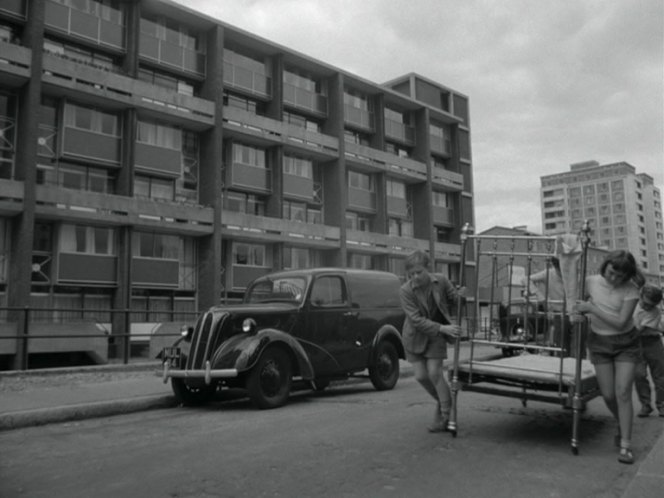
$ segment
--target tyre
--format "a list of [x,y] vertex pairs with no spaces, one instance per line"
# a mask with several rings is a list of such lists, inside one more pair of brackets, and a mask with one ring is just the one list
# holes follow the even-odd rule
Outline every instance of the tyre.
[[177,400],[185,406],[201,405],[210,402],[213,398],[217,389],[217,383],[212,383],[209,385],[203,385],[196,387],[190,386],[185,383],[183,379],[179,378],[171,378],[171,386]]
[[395,346],[391,343],[387,341],[381,341],[378,345],[376,349],[373,363],[369,367],[369,373],[370,379],[375,389],[380,391],[393,389],[399,379],[399,360],[398,353]]
[[292,385],[292,366],[290,358],[287,352],[279,348],[272,347],[265,350],[255,366],[250,372],[245,385],[252,403],[260,409],[267,409],[276,408],[285,404],[289,396]]

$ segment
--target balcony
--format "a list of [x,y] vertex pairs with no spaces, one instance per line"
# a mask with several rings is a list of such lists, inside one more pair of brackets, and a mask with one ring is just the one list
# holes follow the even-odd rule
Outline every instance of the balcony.
[[[88,224],[101,224],[105,226],[114,226],[125,225],[155,230],[162,232],[196,236],[209,235],[213,230],[213,209],[207,207],[137,198],[68,189],[43,185],[38,185],[36,193],[36,212],[38,216]],[[7,182],[0,182],[0,197],[3,193],[3,188]]]
[[26,83],[30,77],[31,55],[31,50],[21,46],[6,42],[0,40],[0,83],[12,87],[19,87]]
[[99,162],[115,165],[120,165],[121,159],[121,141],[120,137],[106,135],[86,130],[70,127],[65,127],[63,133],[62,151],[64,155]]
[[226,236],[251,240],[252,239],[263,242],[278,242],[291,243],[295,240],[300,241],[308,247],[324,249],[338,249],[340,239],[340,228],[331,226],[298,222],[294,221],[227,211],[223,211],[222,218],[222,236]]
[[226,184],[230,187],[237,187],[254,192],[271,193],[271,171],[265,168],[241,163],[233,163],[227,169]]
[[437,225],[454,226],[454,213],[453,209],[444,207],[433,206],[433,223]]
[[374,213],[376,210],[376,194],[377,193],[351,187],[348,187],[348,204],[349,208],[363,210],[361,211]]
[[327,96],[313,92],[290,84],[284,83],[283,94],[284,104],[299,110],[303,110],[324,118],[327,114]]
[[117,257],[112,255],[83,254],[79,253],[62,253],[58,254],[57,277],[57,281],[62,284],[111,285],[115,285],[117,281]]
[[2,4],[0,4],[0,10],[13,16],[25,19],[26,15],[26,8],[27,0],[3,0]]
[[277,143],[294,148],[307,150],[319,159],[331,159],[337,156],[339,147],[337,138],[314,132],[309,131],[297,126],[288,124],[232,107],[223,107],[224,131],[228,131],[231,136],[236,132],[240,135],[250,135],[254,137],[263,139],[266,145],[273,145]]
[[183,125],[193,130],[201,130],[214,126],[214,103],[203,99],[180,94],[137,80],[51,54],[44,54],[44,83],[58,88],[60,92],[76,95],[84,93],[102,100],[123,103],[126,107],[143,109],[145,114],[157,116],[168,121]]
[[289,174],[283,174],[283,192],[284,196],[287,196],[292,199],[305,200],[303,201],[314,202],[314,183],[312,179]]
[[371,111],[346,104],[344,107],[344,121],[347,125],[367,131],[374,131],[374,115]]
[[206,73],[206,56],[205,54],[158,38],[141,31],[140,38],[139,55],[142,57],[172,68],[201,77],[204,77]]
[[105,20],[97,16],[50,0],[46,0],[45,5],[45,24],[49,27],[73,36],[77,36],[94,42],[98,44],[124,50],[125,44],[125,33],[124,26],[115,22]]
[[170,288],[177,288],[179,283],[179,261],[170,259],[147,258],[134,256],[132,259],[132,285],[139,286]]
[[271,78],[265,75],[237,65],[224,61],[223,68],[223,83],[228,86],[234,89],[239,90],[250,95],[257,96],[267,99],[271,98]]
[[434,185],[440,185],[446,187],[446,190],[455,191],[462,191],[464,187],[464,179],[462,174],[447,170],[440,167],[433,167],[432,178]]
[[366,146],[346,142],[345,147],[345,153],[347,161],[354,163],[373,167],[381,171],[388,172],[419,181],[426,181],[427,177],[427,169],[425,164],[409,158],[400,157],[393,154]]
[[400,142],[407,145],[413,145],[415,142],[415,131],[413,127],[406,124],[389,119],[384,119],[385,127],[385,134],[387,138]]
[[182,153],[178,150],[143,143],[137,141],[135,145],[135,167],[140,170],[156,172],[176,177],[182,176]]
[[261,267],[242,265],[233,265],[231,271],[231,284],[232,290],[238,291],[243,290],[255,279],[269,273],[272,269],[268,267]]
[[388,214],[393,215],[399,216],[405,218],[410,216],[409,204],[406,199],[401,198],[392,196],[387,196],[387,210]]
[[449,137],[443,137],[435,135],[430,135],[430,145],[431,151],[437,153],[447,155],[451,155],[451,142]]
[[14,216],[23,212],[24,188],[24,182],[0,179],[0,215],[9,217]]

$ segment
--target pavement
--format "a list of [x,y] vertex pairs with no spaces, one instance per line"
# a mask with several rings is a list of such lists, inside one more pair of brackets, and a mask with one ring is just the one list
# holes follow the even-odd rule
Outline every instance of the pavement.
[[[123,414],[154,409],[172,408],[178,405],[169,383],[163,383],[160,363],[156,361],[136,363],[20,371],[0,371],[0,432],[33,426]],[[661,498],[664,487],[664,430],[647,455],[637,455],[637,471],[621,498]],[[412,376],[412,369],[406,361],[401,362],[401,378]],[[460,350],[460,359],[468,358],[469,348],[467,343],[462,343]],[[494,348],[474,353],[478,355],[496,354]]]

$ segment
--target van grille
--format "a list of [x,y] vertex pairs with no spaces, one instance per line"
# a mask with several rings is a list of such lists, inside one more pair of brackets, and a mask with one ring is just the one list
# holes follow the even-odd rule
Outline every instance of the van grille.
[[187,361],[187,369],[191,369],[202,368],[209,356],[209,345],[212,340],[211,333],[213,329],[214,315],[208,312],[199,323],[201,324],[194,332],[192,339],[191,353]]

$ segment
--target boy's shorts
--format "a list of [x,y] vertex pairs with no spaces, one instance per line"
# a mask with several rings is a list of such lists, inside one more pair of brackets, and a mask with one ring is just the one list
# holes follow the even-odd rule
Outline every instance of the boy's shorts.
[[626,333],[614,335],[600,335],[591,331],[587,339],[587,347],[590,354],[590,359],[593,364],[598,364],[618,362],[624,362],[639,363],[640,359],[640,347],[639,334],[636,328]]
[[420,353],[414,353],[407,350],[405,351],[406,359],[411,363],[419,361],[425,361],[428,359],[447,359],[447,342],[445,337],[437,336],[439,337],[429,338],[426,349]]

